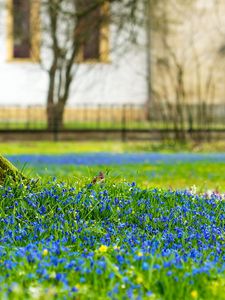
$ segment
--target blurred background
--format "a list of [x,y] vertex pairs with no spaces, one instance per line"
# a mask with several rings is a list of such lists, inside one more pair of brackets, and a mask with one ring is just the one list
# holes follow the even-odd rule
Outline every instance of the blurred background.
[[49,1],[41,0],[1,0],[0,11],[0,77],[1,81],[0,102],[0,140],[86,140],[91,139],[154,140],[214,140],[225,140],[225,131],[224,67],[225,61],[225,5],[224,1],[202,0],[127,0],[120,1],[60,0]]

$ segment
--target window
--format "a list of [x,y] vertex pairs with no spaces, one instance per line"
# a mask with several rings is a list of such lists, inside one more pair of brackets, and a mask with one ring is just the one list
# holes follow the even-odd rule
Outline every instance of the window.
[[13,57],[16,58],[30,58],[31,56],[31,47],[30,26],[30,1],[18,0],[13,0]]
[[79,15],[80,15],[76,31],[76,38],[77,38],[80,50],[78,56],[78,62],[98,61],[105,62],[108,60],[109,49],[108,42],[108,18],[109,8],[108,4],[104,4],[104,5],[93,8],[93,0],[77,0],[77,10]]
[[38,1],[26,0],[8,0],[8,60],[16,60],[23,61],[32,60],[36,61],[39,60],[39,12]]

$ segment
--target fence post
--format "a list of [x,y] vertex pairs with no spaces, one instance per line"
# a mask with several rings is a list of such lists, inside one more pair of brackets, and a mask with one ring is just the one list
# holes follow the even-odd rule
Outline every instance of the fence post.
[[26,124],[26,128],[29,129],[30,129],[30,105],[28,105],[26,109],[27,109],[26,118],[27,116]]
[[126,134],[126,104],[123,104],[122,109],[122,126],[121,133],[122,141],[125,142],[127,137]]

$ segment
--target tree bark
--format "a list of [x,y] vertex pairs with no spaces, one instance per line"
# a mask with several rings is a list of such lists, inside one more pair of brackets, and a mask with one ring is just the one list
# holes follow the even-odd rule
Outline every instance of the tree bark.
[[11,177],[14,181],[19,178],[24,179],[26,179],[25,178],[14,165],[1,155],[0,156],[0,184],[4,183],[5,180],[9,177]]
[[62,103],[58,102],[59,103],[52,104],[48,104],[47,109],[47,126],[48,130],[55,131],[61,130],[63,127],[63,118],[64,110],[65,106]]

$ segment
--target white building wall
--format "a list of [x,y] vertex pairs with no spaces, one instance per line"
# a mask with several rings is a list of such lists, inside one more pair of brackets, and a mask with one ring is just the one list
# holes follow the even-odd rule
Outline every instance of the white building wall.
[[[68,102],[69,105],[86,103],[97,104],[120,104],[127,103],[144,104],[147,98],[146,69],[146,58],[144,48],[141,49],[131,45],[124,53],[119,55],[115,52],[111,53],[110,58],[110,63],[89,64],[85,63],[79,65],[75,78],[72,84],[70,96]],[[45,105],[47,92],[48,77],[46,72],[37,63],[23,62],[7,62],[7,50],[6,21],[7,19],[6,10],[0,9],[0,82],[1,86],[0,91],[0,105]],[[110,36],[111,43],[113,43],[114,37],[111,29]]]

